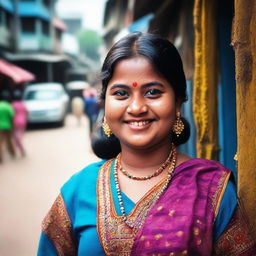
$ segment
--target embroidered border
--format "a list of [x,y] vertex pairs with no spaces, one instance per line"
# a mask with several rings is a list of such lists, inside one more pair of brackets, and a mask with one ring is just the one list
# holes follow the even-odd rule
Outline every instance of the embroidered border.
[[53,243],[57,251],[59,256],[64,256],[66,255],[73,256],[77,255],[77,247],[74,239],[72,235],[71,226],[71,222],[62,197],[61,193],[56,199],[52,207],[44,219],[42,225],[42,230]]
[[149,209],[152,207],[155,202],[154,199],[156,195],[162,187],[164,180],[160,182],[156,185],[136,204],[131,213],[127,215],[129,222],[133,224],[135,228],[132,228],[125,224],[123,220],[122,221],[122,216],[118,216],[115,209],[111,191],[110,179],[111,167],[113,159],[108,161],[100,168],[98,180],[97,185],[97,227],[99,238],[103,248],[106,255],[117,256],[130,256],[135,237],[138,230],[144,222],[144,221]]
[[218,183],[217,188],[212,198],[212,203],[214,215],[214,222],[216,218],[217,217],[220,205],[221,200],[225,191],[227,185],[231,172],[229,171],[221,171],[220,177]]
[[239,205],[230,223],[227,228],[216,243],[214,255],[223,256],[231,255],[234,256],[251,256],[256,255],[256,245],[251,236],[250,235],[250,231],[244,217],[241,209]]

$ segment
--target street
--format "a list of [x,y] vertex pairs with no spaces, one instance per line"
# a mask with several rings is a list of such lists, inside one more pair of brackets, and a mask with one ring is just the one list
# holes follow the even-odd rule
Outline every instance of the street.
[[70,115],[66,119],[66,125],[61,128],[54,127],[50,128],[33,129],[26,131],[23,141],[27,151],[27,156],[23,158],[17,153],[16,159],[12,159],[6,152],[4,155],[4,161],[0,168],[0,210],[1,214],[0,223],[0,256],[35,256],[37,249],[42,219],[46,214],[58,193],[61,186],[71,175],[80,170],[88,164],[98,159],[92,152],[90,148],[89,131],[88,120],[84,117],[80,126],[77,124],[76,119]]

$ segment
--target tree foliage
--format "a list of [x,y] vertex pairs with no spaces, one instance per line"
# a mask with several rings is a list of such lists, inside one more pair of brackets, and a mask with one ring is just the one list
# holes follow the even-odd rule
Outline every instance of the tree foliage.
[[99,60],[100,55],[99,54],[99,47],[103,44],[103,40],[97,32],[98,31],[90,30],[84,30],[80,32],[78,36],[79,40],[80,51],[90,58],[94,60]]

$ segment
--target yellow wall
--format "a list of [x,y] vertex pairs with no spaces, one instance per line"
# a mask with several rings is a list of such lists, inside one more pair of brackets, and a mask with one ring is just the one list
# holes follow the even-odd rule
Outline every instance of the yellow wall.
[[238,144],[237,159],[238,157],[238,194],[245,209],[249,217],[249,220],[256,239],[256,0],[235,0],[235,14],[233,28],[233,37],[232,44],[235,51],[236,64],[237,100],[237,122]]

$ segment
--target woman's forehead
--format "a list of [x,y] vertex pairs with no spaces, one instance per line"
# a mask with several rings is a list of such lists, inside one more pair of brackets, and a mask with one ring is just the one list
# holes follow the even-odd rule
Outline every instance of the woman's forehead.
[[128,59],[126,59],[122,60],[116,64],[113,74],[108,84],[117,83],[115,82],[128,84],[133,87],[136,88],[138,85],[154,81],[163,81],[167,82],[165,78],[161,75],[151,62],[145,57],[144,57],[138,56],[140,57],[135,57]]

